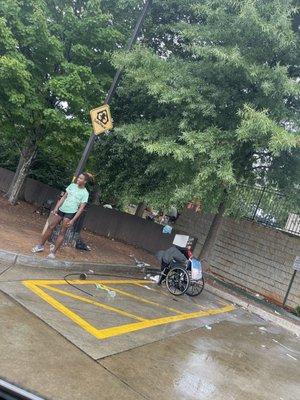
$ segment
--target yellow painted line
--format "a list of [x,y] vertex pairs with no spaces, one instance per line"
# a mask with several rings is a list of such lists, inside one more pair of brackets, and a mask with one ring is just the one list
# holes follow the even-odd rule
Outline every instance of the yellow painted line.
[[[123,284],[140,283],[149,284],[153,283],[152,281],[144,280],[133,279],[129,279],[115,280],[117,279],[109,280],[81,280],[77,279],[79,280],[67,280],[71,283],[77,285],[81,285],[102,284]],[[23,282],[30,282],[36,285],[44,285],[42,284],[51,285],[65,285],[68,283],[64,280],[27,280]]]
[[[181,297],[180,298],[180,302],[183,302],[189,305],[192,305],[198,308],[205,310],[205,307],[199,304],[192,302],[192,301],[190,302]],[[164,291],[152,288],[148,288],[150,289],[147,289],[165,296],[169,298],[170,298],[170,294],[169,292],[165,293]],[[142,287],[144,287],[144,285],[143,284],[135,283],[134,285]],[[229,304],[227,303],[223,302],[225,303],[223,304]]]
[[126,317],[140,321],[146,321],[146,319],[127,312],[121,309],[107,305],[103,303],[96,301],[80,296],[74,294],[67,291],[64,291],[54,287],[49,286],[51,285],[46,285],[42,284],[44,285],[39,285],[42,287],[65,296],[91,304],[109,311],[111,311]]
[[[85,280],[70,280],[69,282],[76,285],[98,284],[102,284],[111,290],[113,290],[125,296],[130,297],[136,300],[173,312],[177,314],[184,314],[184,313],[176,309],[162,305],[158,303],[154,302],[121,290],[107,286],[107,284],[147,284],[152,283],[152,281],[142,280],[127,279],[125,280],[89,280],[91,281]],[[43,285],[59,285],[66,284],[66,281],[62,280],[33,280],[26,282],[31,282],[36,285],[42,286]]]
[[[56,281],[40,281],[23,281],[23,284],[32,291],[57,310],[70,319],[90,334],[99,339],[104,339],[144,329],[162,325],[190,319],[203,317],[211,315],[215,315],[229,312],[234,310],[234,305],[228,305],[224,307],[211,309],[189,313],[181,313],[181,315],[176,315],[126,324],[109,328],[99,329],[96,328],[58,301],[49,295],[37,286],[47,283],[52,284]],[[65,281],[59,281],[61,284]],[[126,280],[124,283],[128,283]]]
[[82,328],[93,336],[98,337],[98,329],[93,326],[86,321],[75,313],[67,308],[61,303],[46,293],[35,284],[31,282],[27,281],[23,281],[23,284],[32,291],[57,310],[70,319]]
[[[149,284],[153,285],[154,283],[153,281],[147,280],[124,279],[120,280],[106,280],[100,279],[102,280],[70,280],[69,282],[76,285],[104,284],[102,285],[109,284],[131,284],[143,287],[145,284],[149,285]],[[48,285],[65,285],[67,281],[63,280],[27,280],[27,282],[32,282],[32,283],[40,286],[45,284]],[[166,308],[166,306],[160,305],[161,307],[169,310],[170,311],[175,312],[179,314],[185,314],[180,311],[173,308]],[[150,289],[168,297],[169,295],[152,288]],[[193,303],[196,306],[202,309],[205,309],[205,307],[199,304]],[[181,301],[186,302],[187,304],[191,304],[185,300],[181,298],[180,302]],[[117,291],[115,288],[111,289]],[[228,304],[225,301],[224,304]]]
[[178,310],[171,307],[166,306],[143,298],[144,297],[137,296],[128,292],[112,287],[106,285],[107,288],[116,292],[120,294],[134,299],[138,301],[158,307],[162,309],[165,309],[169,311],[174,312],[177,314],[184,314],[184,312]]
[[228,304],[225,300],[219,299],[218,300],[219,304],[224,305]]
[[224,307],[215,309],[211,309],[204,311],[200,311],[192,313],[188,313],[181,315],[172,316],[149,320],[142,322],[128,324],[110,328],[100,329],[97,336],[100,339],[106,339],[113,336],[116,336],[135,331],[148,328],[180,321],[213,315],[229,312],[234,310],[234,306],[230,305]]

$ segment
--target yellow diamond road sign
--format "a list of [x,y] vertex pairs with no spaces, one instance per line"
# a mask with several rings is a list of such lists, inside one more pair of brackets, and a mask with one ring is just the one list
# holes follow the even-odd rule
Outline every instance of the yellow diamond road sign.
[[94,134],[98,135],[104,132],[113,128],[113,126],[112,121],[109,104],[108,106],[107,104],[100,107],[91,110],[90,113],[91,118],[93,127]]

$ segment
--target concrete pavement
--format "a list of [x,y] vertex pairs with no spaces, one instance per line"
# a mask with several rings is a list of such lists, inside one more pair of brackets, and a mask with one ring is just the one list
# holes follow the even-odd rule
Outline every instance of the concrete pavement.
[[[43,270],[39,273],[35,270],[20,266],[15,266],[1,276],[0,289],[36,315],[93,358],[98,359],[150,343],[183,332],[228,318],[235,307],[220,298],[204,291],[202,295],[196,298],[171,296],[165,287],[159,287],[151,281],[116,277],[90,275],[89,279],[84,281],[78,280],[78,275],[67,277],[72,286],[63,279],[65,272],[59,269],[47,271],[44,275],[50,275],[52,279],[36,279],[37,275],[42,276]],[[114,292],[114,297],[110,297],[110,292]]]
[[[52,291],[61,289],[75,295],[90,298],[74,289],[58,283],[65,271],[15,266],[7,270],[1,266],[0,289],[8,294],[0,293],[0,376],[40,395],[53,400],[85,399],[89,400],[100,399],[197,400],[201,399],[268,400],[295,400],[299,392],[299,369],[300,351],[299,338],[276,326],[269,323],[241,308],[215,315],[203,315],[124,333],[104,339],[98,339],[23,284],[21,280],[52,281],[53,285],[47,288],[40,283],[36,286],[98,329],[127,325],[132,323],[131,317],[156,319],[225,307],[231,305],[218,297],[205,292],[194,301],[184,296],[175,300],[165,291],[153,292],[148,284],[149,289],[126,282],[122,288],[116,284],[109,284],[113,289],[128,292],[133,296],[118,293],[112,303],[93,283],[85,286],[101,296],[96,301],[126,312],[131,315],[125,315]],[[160,309],[155,303],[168,307]],[[141,302],[140,298],[145,298],[148,302]]]
[[5,295],[0,293],[0,352],[1,356],[0,365],[0,374],[2,378],[47,398],[55,400],[94,399],[117,399],[140,400],[144,398],[130,388],[118,378],[88,357],[46,324]]
[[98,362],[148,399],[177,400],[181,399],[190,400],[229,400],[294,400],[299,397],[299,370],[300,348],[296,339],[282,330],[261,321],[258,317],[245,313],[238,313],[235,318],[211,325],[211,331],[205,327],[185,333],[145,346],[104,359]]

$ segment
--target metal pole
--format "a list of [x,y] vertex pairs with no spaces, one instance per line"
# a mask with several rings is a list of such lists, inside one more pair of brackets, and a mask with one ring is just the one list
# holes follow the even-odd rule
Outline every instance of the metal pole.
[[84,168],[90,153],[93,147],[95,140],[96,136],[93,132],[90,136],[83,153],[79,162],[76,169],[73,180],[75,180],[78,176],[82,172]]
[[[139,34],[146,15],[149,8],[153,0],[146,0],[137,21],[131,37],[127,44],[126,49],[127,51],[131,50],[137,39]],[[96,135],[92,133],[87,143],[81,158],[77,166],[74,177],[75,178],[82,172],[86,164],[88,158],[93,147],[95,141]],[[115,92],[122,75],[122,69],[118,69],[115,75],[112,83],[106,97],[104,101],[105,104],[109,104]]]
[[288,297],[290,291],[294,280],[296,275],[297,270],[294,270],[293,274],[288,287],[286,294],[283,301],[283,307],[284,307]]
[[259,208],[266,189],[265,186],[264,186],[262,190],[261,195],[259,199],[255,210],[253,215],[252,220],[255,220],[256,215]]

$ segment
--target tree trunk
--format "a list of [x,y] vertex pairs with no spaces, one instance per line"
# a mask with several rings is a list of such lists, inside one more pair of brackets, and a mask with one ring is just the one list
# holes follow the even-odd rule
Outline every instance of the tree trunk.
[[28,139],[25,144],[20,157],[17,169],[15,173],[14,177],[7,194],[8,200],[12,205],[15,205],[19,197],[21,191],[24,185],[25,180],[27,176],[36,153],[36,140]]
[[16,171],[15,172],[12,182],[10,184],[8,191],[5,195],[5,197],[9,198],[11,193],[11,191],[14,186],[21,169],[23,162],[22,156],[20,156]]
[[144,202],[140,202],[137,207],[135,214],[135,216],[142,217],[147,205]]
[[200,257],[199,258],[203,261],[205,266],[208,267],[209,265],[209,259],[217,238],[219,232],[222,224],[222,220],[225,210],[225,197],[223,200],[219,205],[217,213],[215,214],[213,219],[208,233],[200,253]]

